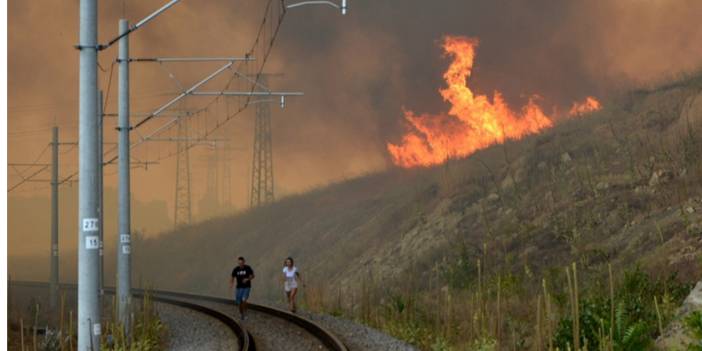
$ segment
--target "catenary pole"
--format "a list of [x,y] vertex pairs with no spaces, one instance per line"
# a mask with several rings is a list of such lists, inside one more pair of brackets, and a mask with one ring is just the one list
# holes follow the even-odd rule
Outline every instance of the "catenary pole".
[[98,278],[99,230],[97,202],[98,189],[97,184],[97,86],[97,0],[80,0],[79,29],[79,174],[78,255],[78,322],[77,327],[79,351],[99,351],[101,330],[100,319],[100,310],[98,302]]
[[[119,216],[118,225],[119,241],[117,245],[117,285],[118,317],[128,336],[131,330],[130,322],[131,284],[131,239],[130,216],[130,145],[129,134],[130,130],[129,119],[129,56],[128,35],[123,35],[119,41],[119,57],[118,112],[118,129],[119,133],[118,146],[118,174],[119,178],[118,195]],[[119,31],[120,35],[130,30],[127,19],[120,19],[119,24]]]
[[103,92],[99,90],[97,106],[98,112],[98,147],[97,154],[98,176],[98,187],[99,191],[98,195],[99,219],[99,267],[98,271],[100,306],[102,306],[104,291],[104,207],[104,178],[103,155],[104,136],[103,123]]
[[58,296],[59,270],[58,241],[58,223],[59,219],[58,212],[58,187],[59,183],[58,179],[59,141],[59,129],[55,125],[52,130],[52,148],[51,191],[51,245],[50,268],[50,307],[51,311],[56,311]]

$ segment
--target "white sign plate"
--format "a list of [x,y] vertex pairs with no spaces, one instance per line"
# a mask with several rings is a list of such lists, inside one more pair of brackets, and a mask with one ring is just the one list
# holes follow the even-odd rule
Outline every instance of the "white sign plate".
[[82,224],[82,230],[85,232],[92,232],[97,231],[99,230],[98,223],[98,218],[84,218]]
[[101,324],[99,323],[97,323],[93,325],[93,334],[96,335],[101,335]]
[[122,249],[123,254],[127,254],[127,255],[131,253],[131,249],[130,245],[124,245],[123,244]]
[[131,235],[129,234],[121,234],[120,237],[120,243],[130,243],[131,239],[130,241]]
[[86,249],[98,249],[99,247],[99,240],[98,236],[86,236],[85,239],[85,245]]

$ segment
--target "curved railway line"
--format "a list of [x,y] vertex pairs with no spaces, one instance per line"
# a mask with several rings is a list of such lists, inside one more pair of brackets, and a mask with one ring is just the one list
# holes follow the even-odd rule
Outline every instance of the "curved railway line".
[[[239,350],[246,351],[257,350],[257,343],[265,345],[267,340],[249,330],[246,326],[247,322],[242,323],[231,317],[234,310],[233,301],[224,298],[169,291],[133,289],[133,297],[142,298],[146,292],[153,301],[173,305],[206,315],[222,322],[237,338]],[[291,325],[301,329],[316,340],[315,344],[322,346],[331,351],[348,351],[347,347],[333,334],[318,324],[295,314],[275,308],[258,304],[249,304],[249,310],[264,317]],[[24,281],[10,281],[8,287],[44,289],[48,291],[48,283]],[[60,289],[65,290],[75,290],[77,286],[73,284],[61,284]],[[114,288],[105,288],[105,294],[114,294]],[[292,332],[287,334],[300,336],[298,332]]]

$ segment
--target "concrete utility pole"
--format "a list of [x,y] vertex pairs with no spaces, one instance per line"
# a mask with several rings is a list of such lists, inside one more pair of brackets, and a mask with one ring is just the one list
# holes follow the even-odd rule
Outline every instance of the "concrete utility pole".
[[102,306],[104,291],[104,225],[103,221],[104,217],[104,177],[103,154],[104,137],[103,134],[103,92],[99,90],[97,106],[98,110],[98,148],[97,153],[98,175],[98,187],[99,191],[98,195],[99,227],[99,267],[98,271],[100,306]]
[[131,287],[131,233],[130,198],[130,141],[129,136],[130,128],[129,115],[130,111],[129,102],[129,48],[128,37],[125,33],[129,32],[129,25],[127,19],[120,19],[119,24],[119,34],[123,35],[119,41],[119,49],[118,120],[119,140],[118,151],[119,185],[118,189],[119,217],[119,242],[117,246],[117,288],[118,318],[128,336],[131,331],[130,321]]
[[[50,239],[49,279],[49,311],[56,311],[59,293],[59,207],[59,186],[66,182],[72,182],[70,176],[62,180],[59,179],[59,150],[62,145],[77,145],[77,142],[59,142],[59,128],[55,125],[52,129],[52,139],[50,145],[52,146],[51,159],[51,163],[7,163],[11,167],[28,167],[32,168],[41,167],[39,170],[28,176],[23,176],[23,182],[37,182],[50,184],[51,212]],[[35,176],[42,173],[45,169],[50,167],[51,177],[48,179],[34,179]]]
[[77,326],[79,351],[99,351],[101,330],[98,291],[99,232],[97,166],[97,85],[97,0],[80,0],[79,31],[79,120],[79,171],[78,256],[78,322]]
[[51,247],[50,270],[50,307],[51,311],[56,311],[58,296],[59,272],[58,239],[58,223],[59,219],[58,206],[58,190],[59,182],[58,178],[59,144],[59,129],[55,126],[52,130],[52,148],[51,193]]

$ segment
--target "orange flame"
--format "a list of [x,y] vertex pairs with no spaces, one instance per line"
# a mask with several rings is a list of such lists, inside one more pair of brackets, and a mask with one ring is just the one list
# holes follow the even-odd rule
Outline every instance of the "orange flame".
[[599,101],[593,97],[589,96],[582,102],[574,102],[569,112],[569,116],[581,116],[601,109],[601,105]]
[[443,76],[448,86],[439,91],[445,101],[450,103],[451,107],[447,114],[434,115],[430,114],[417,115],[411,111],[404,110],[404,116],[413,129],[402,137],[402,141],[399,145],[388,143],[387,147],[394,163],[402,167],[430,166],[445,162],[450,157],[464,157],[493,144],[503,142],[507,139],[519,139],[525,135],[537,133],[541,130],[552,126],[553,122],[534,101],[539,97],[534,94],[519,112],[512,111],[506,104],[501,94],[496,91],[491,99],[484,95],[475,94],[468,86],[467,79],[471,76],[478,39],[455,36],[444,36],[442,45],[445,55],[453,57],[453,61]]

